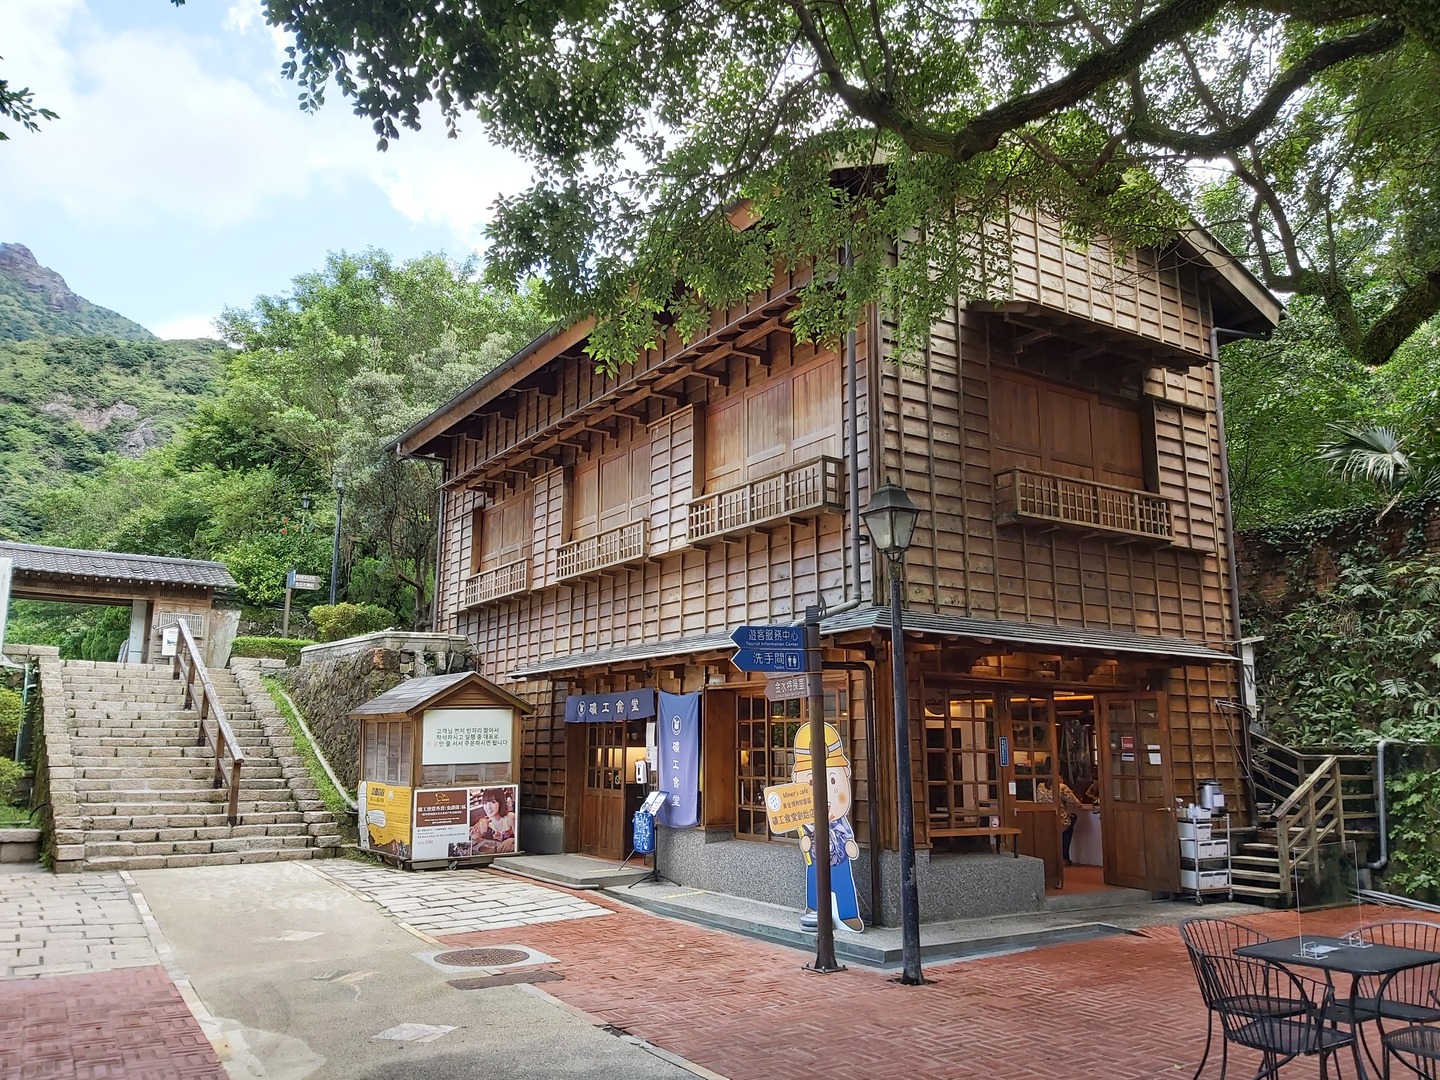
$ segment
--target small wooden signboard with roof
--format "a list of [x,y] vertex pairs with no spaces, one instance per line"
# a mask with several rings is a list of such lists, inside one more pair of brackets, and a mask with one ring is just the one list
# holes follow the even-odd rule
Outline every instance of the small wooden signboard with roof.
[[360,847],[397,864],[412,867],[485,865],[498,855],[518,853],[520,718],[533,707],[473,671],[409,680],[353,710],[350,718],[358,720]]

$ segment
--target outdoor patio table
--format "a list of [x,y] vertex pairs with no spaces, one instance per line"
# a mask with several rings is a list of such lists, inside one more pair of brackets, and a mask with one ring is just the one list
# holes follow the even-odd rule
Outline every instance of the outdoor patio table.
[[[1378,943],[1356,946],[1338,938],[1306,935],[1248,945],[1235,950],[1235,955],[1264,961],[1282,967],[1305,967],[1325,971],[1327,983],[1334,972],[1344,973],[1352,977],[1349,1001],[1351,1018],[1357,1017],[1358,993],[1362,977],[1387,975],[1440,962],[1440,953]],[[1357,1035],[1353,1047],[1358,1076],[1364,1079],[1367,1075],[1361,1050],[1361,1040]]]

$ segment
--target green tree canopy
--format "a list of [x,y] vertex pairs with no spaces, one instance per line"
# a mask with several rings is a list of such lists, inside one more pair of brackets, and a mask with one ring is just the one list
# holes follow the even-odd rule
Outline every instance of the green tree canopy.
[[[284,71],[300,83],[302,108],[318,108],[333,85],[373,124],[382,147],[436,106],[453,133],[464,114],[473,112],[496,140],[528,157],[539,170],[533,188],[501,203],[493,229],[492,270],[504,276],[543,275],[548,303],[560,317],[602,316],[590,347],[607,363],[623,363],[656,334],[657,320],[694,332],[705,305],[733,303],[767,283],[777,261],[832,265],[843,246],[855,260],[809,289],[796,327],[803,336],[831,336],[852,323],[863,302],[888,301],[912,340],[922,334],[947,294],[991,295],[982,248],[1003,238],[983,229],[1018,203],[1057,213],[1077,235],[1102,229],[1124,241],[1158,242],[1191,214],[1220,231],[1275,288],[1321,299],[1336,319],[1345,352],[1367,364],[1381,363],[1440,307],[1440,212],[1433,194],[1440,171],[1440,15],[1431,0],[1151,0],[1141,3],[963,0],[693,0],[620,4],[597,0],[531,0],[478,5],[393,4],[385,0],[266,0],[267,18],[294,40]],[[739,230],[723,210],[745,201],[768,227]],[[910,238],[898,264],[887,256],[894,237]]]

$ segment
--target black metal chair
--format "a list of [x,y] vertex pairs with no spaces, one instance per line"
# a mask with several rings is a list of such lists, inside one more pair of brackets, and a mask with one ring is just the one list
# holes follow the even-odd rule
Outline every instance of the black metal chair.
[[1329,984],[1297,975],[1279,966],[1240,957],[1208,956],[1200,963],[1214,995],[1214,1011],[1221,1019],[1225,1041],[1261,1052],[1263,1062],[1254,1080],[1277,1076],[1281,1067],[1300,1056],[1319,1055],[1320,1080],[1328,1080],[1330,1058],[1340,1050],[1350,1048],[1356,1039],[1353,1031],[1332,1026],[1325,1014],[1334,1001],[1334,990]]
[[[1239,922],[1215,918],[1193,918],[1180,925],[1180,935],[1187,949],[1207,1011],[1207,1033],[1205,1049],[1192,1080],[1198,1080],[1210,1055],[1217,1011],[1214,989],[1202,965],[1205,959],[1211,957],[1232,957],[1236,949],[1269,941],[1269,937]],[[1258,1000],[1248,1003],[1254,1012],[1283,1017],[1298,1015],[1304,1009],[1291,999],[1278,999],[1268,1003]],[[1224,1079],[1228,1066],[1228,1041],[1222,1038],[1220,1078]]]
[[[1384,1077],[1390,1078],[1392,1061],[1398,1062],[1410,1074],[1432,1080],[1440,1079],[1440,963],[1399,971],[1383,979],[1376,988],[1374,1004],[1380,1028]],[[1361,935],[1367,940],[1440,953],[1440,926],[1427,922],[1398,920],[1362,928]],[[1386,1021],[1397,1021],[1404,1026],[1386,1028]]]

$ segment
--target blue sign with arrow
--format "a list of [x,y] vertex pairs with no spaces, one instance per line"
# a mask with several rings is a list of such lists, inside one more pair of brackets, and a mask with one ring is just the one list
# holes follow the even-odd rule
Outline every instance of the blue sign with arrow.
[[805,649],[755,649],[741,648],[733,655],[732,661],[738,669],[748,672],[802,672],[807,670]]
[[731,634],[731,641],[740,649],[805,649],[805,627],[786,625],[742,625]]

